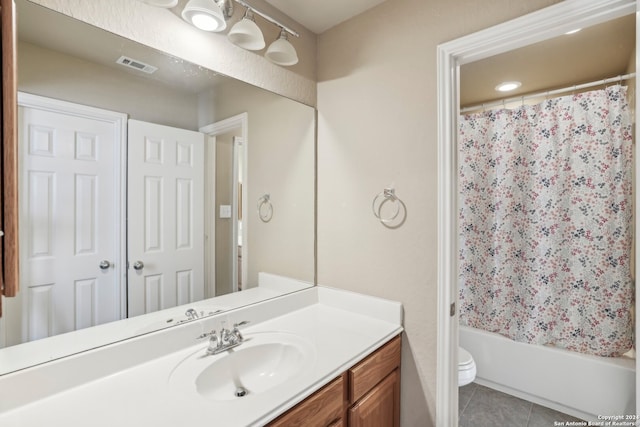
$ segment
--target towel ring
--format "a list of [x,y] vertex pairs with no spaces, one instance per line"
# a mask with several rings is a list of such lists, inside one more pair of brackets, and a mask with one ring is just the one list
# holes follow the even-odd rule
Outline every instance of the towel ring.
[[261,221],[267,223],[272,219],[273,215],[273,208],[272,204],[270,200],[270,194],[266,194],[258,199],[257,209],[258,215]]
[[[406,206],[403,201],[396,196],[394,188],[387,188],[374,197],[372,204],[372,210],[376,218],[387,228],[397,228],[405,222],[406,218]],[[395,208],[393,210],[391,214],[383,217],[382,210],[386,203],[393,203]]]

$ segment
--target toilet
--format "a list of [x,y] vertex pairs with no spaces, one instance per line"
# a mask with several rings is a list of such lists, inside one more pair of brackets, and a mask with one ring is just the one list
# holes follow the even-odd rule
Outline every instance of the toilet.
[[459,387],[466,385],[474,381],[476,374],[476,365],[474,360],[470,353],[466,350],[459,346],[458,351],[458,383]]

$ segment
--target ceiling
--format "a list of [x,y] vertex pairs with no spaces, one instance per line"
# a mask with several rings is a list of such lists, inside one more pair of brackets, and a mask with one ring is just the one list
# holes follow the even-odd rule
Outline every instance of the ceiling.
[[372,8],[386,0],[313,0],[309,1],[297,0],[266,0],[266,2],[272,5],[308,29],[317,34],[320,34],[332,27]]
[[[460,105],[464,107],[490,102],[498,99],[509,98],[556,89],[560,89],[626,74],[635,49],[635,15],[631,15],[586,28],[575,34],[564,35],[482,60],[463,65],[460,72]],[[496,92],[495,88],[498,84],[506,81],[519,81],[523,85],[516,91],[505,93]]]

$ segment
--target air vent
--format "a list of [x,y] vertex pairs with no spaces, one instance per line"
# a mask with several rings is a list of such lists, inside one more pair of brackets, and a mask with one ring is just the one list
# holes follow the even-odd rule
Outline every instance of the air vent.
[[150,74],[154,73],[158,68],[153,66],[131,58],[125,56],[121,56],[116,62],[127,67],[135,69]]

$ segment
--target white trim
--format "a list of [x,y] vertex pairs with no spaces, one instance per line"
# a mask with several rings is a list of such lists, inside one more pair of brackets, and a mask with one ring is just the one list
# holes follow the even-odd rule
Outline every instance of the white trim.
[[216,296],[215,283],[216,272],[215,259],[216,248],[215,241],[216,236],[215,223],[215,200],[216,178],[215,168],[208,165],[216,165],[216,154],[217,140],[216,136],[205,135],[205,157],[206,161],[205,166],[205,184],[204,188],[205,198],[204,202],[205,212],[204,228],[205,234],[205,246],[204,250],[205,260],[205,298],[211,298]]
[[[640,254],[638,250],[638,233],[640,229],[640,215],[638,215],[639,199],[638,188],[640,188],[640,161],[637,148],[634,153],[635,180],[634,201],[635,220],[634,229],[634,239],[635,257],[634,264],[636,271],[635,276],[637,279],[637,271],[640,260]],[[635,70],[637,75],[640,59],[638,55],[638,47],[640,44],[640,33],[638,30],[640,27],[640,2],[636,2],[636,47]],[[640,102],[637,95],[638,90],[637,79],[636,80],[634,113],[635,111],[634,124],[635,127],[634,132],[636,141],[638,136],[640,117]],[[636,405],[636,414],[640,409],[640,384],[638,372],[640,369],[640,363],[636,354],[636,363],[635,367],[636,371],[636,397],[635,401]],[[638,331],[640,331],[640,319],[637,313],[637,309],[636,307],[635,325],[636,348],[637,350]],[[640,291],[636,278],[635,295],[636,306],[637,308],[637,301],[640,301]],[[636,420],[636,425],[640,424],[640,420]],[[637,140],[635,145],[637,147]]]
[[[456,124],[459,111],[459,66],[560,35],[576,27],[586,27],[636,12],[636,0],[566,0],[549,7],[476,33],[439,45],[437,49],[438,69],[438,160],[439,167],[438,178],[438,309],[436,426],[458,426],[457,352],[458,342],[458,315],[449,316],[450,305],[457,302],[457,167]],[[636,266],[640,260],[640,256],[636,250]],[[640,164],[637,158],[636,168]]]
[[120,258],[114,262],[114,273],[119,279],[119,296],[120,304],[118,316],[121,320],[126,317],[127,309],[127,269],[125,268],[127,260],[126,245],[127,241],[126,218],[126,176],[127,164],[126,160],[127,150],[127,114],[36,95],[18,91],[18,106],[32,108],[45,111],[62,113],[73,116],[106,122],[114,126],[115,130],[115,139],[119,142],[116,146],[114,158],[116,170],[114,182],[115,188],[119,188],[119,198],[114,200],[116,212],[119,212],[116,222],[116,226],[119,231],[118,241],[116,245]]
[[[211,138],[240,128],[240,137],[244,145],[243,167],[243,171],[244,175],[242,180],[245,191],[242,194],[243,239],[242,250],[242,268],[243,284],[245,284],[248,277],[248,242],[247,238],[248,234],[248,190],[248,158],[249,148],[248,125],[248,113],[245,112],[202,127],[198,130]],[[208,282],[209,292],[209,296],[215,296],[215,283],[214,276],[210,276]],[[215,256],[215,239],[210,239],[209,250],[209,258]],[[215,224],[209,224],[210,235],[214,236],[213,231],[215,228]],[[234,271],[237,271],[237,255],[234,260]],[[234,291],[237,290],[237,279],[233,284]],[[215,266],[213,266],[213,272],[215,272]],[[233,277],[237,277],[235,273]]]
[[[237,218],[238,218],[238,202],[239,182],[243,182],[243,199],[241,204],[242,210],[241,212],[243,224],[243,231],[241,245],[241,256],[245,256],[248,243],[244,227],[247,222],[247,207],[244,201],[246,190],[243,180],[247,177],[247,157],[243,154],[246,147],[245,141],[243,137],[234,137],[233,142],[233,185],[232,198],[233,202],[232,217],[234,218],[233,225],[233,240],[232,245],[233,267],[233,292],[238,291],[238,238],[239,230]],[[247,273],[249,273],[244,262],[240,274],[240,283],[244,286],[247,282]],[[237,147],[242,147],[240,154]],[[237,166],[240,162],[240,167]]]

